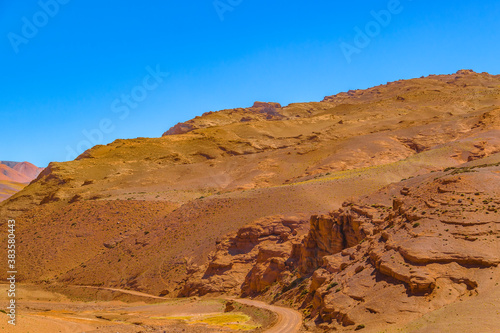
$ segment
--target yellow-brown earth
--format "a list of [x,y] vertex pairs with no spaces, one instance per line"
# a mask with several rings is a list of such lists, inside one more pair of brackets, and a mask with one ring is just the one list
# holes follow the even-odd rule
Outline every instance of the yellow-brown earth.
[[[498,281],[495,258],[472,263],[459,260],[421,262],[418,255],[404,257],[398,246],[410,235],[423,234],[417,240],[439,241],[439,246],[424,244],[423,249],[433,253],[442,247],[445,239],[460,239],[455,247],[464,248],[475,236],[466,226],[442,227],[446,223],[436,219],[423,220],[414,228],[403,221],[399,209],[391,210],[395,195],[407,198],[418,216],[436,211],[437,189],[453,170],[448,168],[498,163],[500,148],[500,76],[463,70],[456,73],[395,82],[365,90],[357,90],[326,97],[322,102],[292,104],[284,107],[271,103],[257,103],[251,108],[211,112],[174,127],[161,137],[118,140],[106,146],[96,146],[71,162],[51,164],[35,181],[0,205],[2,219],[16,218],[18,240],[27,256],[19,255],[19,277],[22,282],[75,284],[125,288],[171,297],[198,292],[203,281],[194,276],[211,264],[217,251],[228,250],[226,235],[261,221],[276,221],[270,216],[303,217],[349,213],[338,211],[347,199],[355,205],[367,206],[361,197],[372,194],[374,214],[363,215],[366,233],[353,229],[352,238],[336,247],[322,247],[314,234],[316,223],[306,237],[308,226],[289,239],[290,245],[275,254],[272,239],[261,249],[265,255],[244,259],[258,263],[242,290],[232,283],[228,291],[274,298],[282,281],[290,294],[293,306],[300,307],[320,326],[354,329],[358,325],[400,325],[456,303],[461,298],[485,294],[494,295],[485,272]],[[481,199],[497,206],[498,194],[492,186],[498,179],[498,167],[490,166],[465,172],[456,184],[462,191],[479,191]],[[362,311],[364,304],[378,288],[386,289],[395,306]],[[272,271],[293,268],[286,277],[278,277],[267,286],[256,283],[267,267]],[[346,253],[350,269],[328,271],[323,256],[333,256],[334,263],[342,259],[340,253]],[[398,265],[432,265],[422,276],[397,271]],[[355,295],[345,290],[353,275],[368,276],[356,288],[366,285],[369,291],[359,290]],[[326,281],[338,279],[339,300],[324,290]],[[491,243],[475,242],[480,251],[498,251],[496,237]],[[477,213],[456,212],[466,224],[477,218]],[[458,280],[442,277],[449,264],[457,271]],[[485,207],[492,227],[498,219],[498,212]],[[437,289],[452,288],[451,297],[440,294],[430,301]],[[300,290],[287,284],[291,278],[301,279]],[[269,233],[265,237],[288,237],[283,230]],[[394,249],[386,249],[391,237],[396,237]],[[324,225],[339,223],[332,216]],[[411,282],[415,276],[426,283]],[[479,203],[466,202],[479,210]],[[395,226],[383,234],[390,222]],[[240,266],[236,282],[243,274]],[[397,304],[407,304],[404,312]],[[285,265],[288,255],[294,259]]]

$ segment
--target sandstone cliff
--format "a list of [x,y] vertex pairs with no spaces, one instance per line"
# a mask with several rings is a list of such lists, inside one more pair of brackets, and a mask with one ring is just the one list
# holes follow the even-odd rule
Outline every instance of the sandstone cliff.
[[[310,231],[299,241],[296,237],[280,243],[278,233],[272,246],[268,246],[267,239],[254,231],[250,249],[257,249],[242,262],[236,248],[245,248],[246,232],[259,227],[244,228],[220,244],[216,253],[210,260],[203,276],[188,281],[184,288],[184,294],[189,295],[216,292],[229,292],[246,296],[260,296],[271,301],[294,306],[303,310],[311,325],[335,330],[350,329],[362,325],[375,331],[387,324],[406,323],[449,304],[486,295],[498,288],[500,255],[500,155],[496,154],[482,163],[478,161],[396,183],[368,196],[344,203],[343,207],[326,215],[313,215],[310,219]],[[220,281],[235,275],[240,276],[225,288]],[[271,227],[282,224],[281,219],[266,222]]]

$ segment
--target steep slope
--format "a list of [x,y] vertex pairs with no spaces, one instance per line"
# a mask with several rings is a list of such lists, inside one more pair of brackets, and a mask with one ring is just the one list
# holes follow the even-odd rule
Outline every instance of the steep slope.
[[[85,198],[91,193],[101,193],[102,197],[122,199],[124,191],[166,192],[170,198],[184,202],[201,193],[265,187],[306,180],[325,173],[382,165],[402,160],[422,152],[433,150],[441,160],[441,165],[451,165],[491,154],[499,149],[498,129],[500,124],[499,77],[464,71],[454,75],[432,76],[425,78],[397,82],[361,91],[352,91],[325,98],[323,102],[294,104],[275,110],[283,117],[261,120],[241,121],[241,115],[253,116],[255,112],[244,108],[211,113],[193,120],[192,128],[199,128],[181,135],[170,135],[153,139],[118,140],[106,146],[97,146],[83,154],[76,161],[65,163],[52,163],[41,176],[39,182],[22,193],[3,208],[15,211],[24,211],[43,201],[58,200],[66,202],[78,194]],[[92,182],[82,186],[87,180]]]
[[[175,295],[182,291],[182,282],[192,264],[205,265],[208,254],[216,249],[216,243],[229,233],[257,220],[276,215],[290,216],[320,214],[339,208],[345,200],[375,191],[393,182],[487,157],[500,151],[500,76],[461,71],[455,74],[436,76],[397,82],[361,91],[352,91],[328,97],[321,102],[292,104],[284,107],[269,103],[256,103],[252,108],[227,110],[209,113],[173,128],[160,138],[123,140],[92,148],[71,162],[50,164],[30,185],[0,205],[0,216],[18,219],[17,234],[25,250],[37,260],[20,260],[19,267],[21,281],[58,281],[63,283],[105,285]],[[68,251],[54,251],[60,246]]]
[[[287,251],[278,251],[284,246],[275,244],[271,251],[266,237],[257,237],[252,243],[244,242],[248,227],[238,231],[239,241],[229,238],[231,244],[243,243],[250,246],[245,253],[259,252],[252,259],[242,262],[240,253],[227,246],[219,246],[206,265],[193,272],[186,284],[184,294],[191,295],[224,291],[244,295],[263,295],[265,299],[299,308],[309,317],[310,325],[332,330],[349,330],[363,327],[367,331],[379,332],[383,328],[392,332],[406,326],[406,330],[428,332],[430,327],[443,331],[462,328],[466,331],[489,331],[500,324],[500,320],[489,318],[489,314],[494,313],[499,300],[500,262],[500,154],[478,161],[393,184],[370,195],[344,203],[343,207],[326,215],[311,216],[309,233],[299,244],[293,239]],[[220,283],[234,280],[234,276],[243,276],[237,284]],[[212,282],[211,289],[199,289],[205,283]],[[470,312],[472,304],[481,304],[477,311]],[[462,319],[459,327],[454,325],[458,314]],[[430,322],[419,319],[422,315],[434,319]],[[443,319],[437,314],[447,314]]]

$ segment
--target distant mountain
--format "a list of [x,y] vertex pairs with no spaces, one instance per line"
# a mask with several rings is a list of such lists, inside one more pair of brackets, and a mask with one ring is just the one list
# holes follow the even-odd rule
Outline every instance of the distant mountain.
[[[31,163],[27,162],[0,161],[1,175],[0,176],[2,180],[9,180],[19,182],[29,182],[37,177],[41,172],[45,168],[40,168],[36,166]],[[7,177],[11,179],[5,179],[4,177]]]
[[34,179],[40,174],[43,169],[36,166],[31,163],[27,162],[1,162],[4,163],[10,163],[14,165],[10,168],[12,168],[22,174],[30,178],[30,181]]
[[0,161],[0,201],[4,200],[16,193],[26,186],[30,182],[38,176],[43,169],[36,166],[31,163],[26,162]]
[[0,180],[11,181],[22,183],[25,183],[30,181],[29,177],[28,177],[9,167],[5,165],[1,164],[0,165]]

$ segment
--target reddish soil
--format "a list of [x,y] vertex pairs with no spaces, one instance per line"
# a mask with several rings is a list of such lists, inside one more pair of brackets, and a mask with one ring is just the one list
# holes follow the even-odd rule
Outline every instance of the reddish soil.
[[[122,288],[171,297],[204,291],[208,278],[225,286],[215,291],[258,296],[302,308],[311,328],[340,329],[378,329],[384,325],[421,325],[420,318],[432,318],[432,311],[446,311],[463,298],[495,294],[493,282],[496,277],[496,242],[498,166],[470,168],[474,166],[498,163],[500,148],[500,76],[463,70],[451,75],[433,75],[325,97],[324,101],[287,105],[257,102],[252,107],[212,112],[173,127],[161,137],[118,140],[106,146],[96,146],[69,163],[51,163],[35,181],[0,204],[0,215],[17,220],[17,236],[24,255],[19,255],[19,277],[23,282],[75,284]],[[279,224],[270,232],[268,228],[276,215],[310,217],[310,230]],[[254,252],[238,253],[238,265],[232,264],[230,249],[241,251],[240,241],[246,241]],[[242,228],[257,230],[254,239],[237,235]],[[252,229],[262,221],[270,222],[265,225]],[[384,304],[375,304],[381,294]]]

